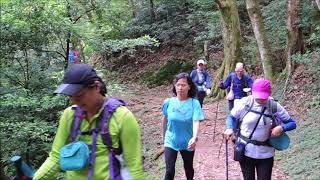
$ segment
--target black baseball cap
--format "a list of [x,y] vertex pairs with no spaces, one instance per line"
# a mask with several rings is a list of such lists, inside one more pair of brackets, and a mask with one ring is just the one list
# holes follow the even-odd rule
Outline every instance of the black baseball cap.
[[95,70],[90,66],[86,64],[73,64],[72,66],[68,68],[64,74],[63,82],[54,92],[54,94],[61,94],[69,96],[73,96],[74,95],[82,89],[83,87],[88,86],[94,84],[95,81],[100,79],[97,74]]

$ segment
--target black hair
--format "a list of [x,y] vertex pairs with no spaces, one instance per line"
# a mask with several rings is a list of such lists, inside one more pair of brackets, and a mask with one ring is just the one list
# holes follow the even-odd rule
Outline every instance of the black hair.
[[84,87],[92,88],[90,87],[95,87],[95,86],[94,82],[97,81],[101,82],[100,83],[100,87],[99,85],[100,89],[100,94],[105,97],[107,92],[106,86],[102,79],[99,77],[98,77],[91,83],[89,84],[91,85],[87,85]]
[[105,97],[107,92],[106,85],[100,77],[99,76],[100,88],[100,94]]
[[182,72],[175,76],[175,78],[173,82],[173,88],[172,90],[175,96],[177,95],[175,85],[179,80],[180,79],[184,78],[186,79],[188,84],[190,88],[188,92],[188,97],[195,98],[197,93],[197,89],[191,78],[188,73]]

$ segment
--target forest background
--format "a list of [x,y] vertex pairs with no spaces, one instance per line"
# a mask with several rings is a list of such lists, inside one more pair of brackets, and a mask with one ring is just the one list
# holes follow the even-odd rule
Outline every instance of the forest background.
[[[13,174],[15,170],[9,160],[12,155],[20,154],[30,164],[37,169],[46,158],[51,146],[61,112],[68,104],[66,98],[51,94],[61,81],[64,70],[68,67],[68,52],[73,48],[80,52],[80,62],[92,64],[108,83],[108,94],[116,96],[126,92],[127,84],[134,84],[148,88],[170,84],[174,74],[183,71],[190,72],[198,58],[204,58],[208,62],[207,66],[214,84],[233,70],[236,62],[241,61],[245,63],[247,72],[254,77],[264,76],[271,80],[274,86],[273,96],[281,102],[297,108],[299,129],[291,136],[295,143],[290,149],[276,156],[281,165],[281,169],[287,173],[289,179],[320,179],[320,156],[319,141],[320,77],[320,4],[319,0],[175,0],[5,0],[1,0],[0,47],[0,113],[0,179]],[[155,140],[143,145],[144,164],[147,177],[162,177],[164,164],[152,162],[160,141]],[[225,92],[214,86],[211,100],[222,98]],[[144,133],[145,138],[151,134]],[[138,123],[144,123],[141,118]],[[63,173],[58,178],[63,179]]]

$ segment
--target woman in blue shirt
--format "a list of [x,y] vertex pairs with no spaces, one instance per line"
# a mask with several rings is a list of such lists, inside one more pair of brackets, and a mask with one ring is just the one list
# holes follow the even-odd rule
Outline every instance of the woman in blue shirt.
[[187,180],[192,180],[194,175],[193,162],[194,155],[195,151],[195,147],[198,140],[198,135],[200,123],[201,120],[204,120],[204,115],[201,108],[199,101],[195,99],[196,93],[196,87],[187,73],[181,73],[176,76],[174,81],[173,90],[175,97],[167,98],[162,106],[162,112],[164,116],[163,121],[163,125],[165,154],[166,172],[165,176],[165,180],[173,180],[175,173],[175,164],[177,157],[177,153],[180,152],[183,160],[186,177]]

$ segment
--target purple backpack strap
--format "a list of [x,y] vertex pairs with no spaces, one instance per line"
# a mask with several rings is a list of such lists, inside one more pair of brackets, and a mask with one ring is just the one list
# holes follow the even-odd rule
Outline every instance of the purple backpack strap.
[[[105,109],[106,111],[104,112],[105,118],[102,119],[100,127],[102,127],[101,135],[103,142],[107,147],[109,151],[108,158],[109,156],[109,179],[118,180],[122,180],[121,174],[120,171],[121,166],[119,161],[115,156],[116,154],[120,155],[122,151],[121,148],[117,148],[117,149],[112,147],[112,142],[109,131],[109,120],[113,112],[115,112],[118,107],[120,106],[124,106],[127,104],[122,100],[113,98],[109,98],[106,104],[105,105]],[[121,147],[121,144],[118,145]]]
[[78,134],[79,134],[80,130],[79,128],[81,123],[82,116],[82,112],[80,108],[81,107],[75,106],[77,107],[73,107],[71,108],[75,110],[74,114],[74,118],[72,123],[70,136],[71,140],[71,141],[75,141]]
[[93,169],[95,158],[96,143],[97,135],[100,131],[100,129],[98,128],[96,128],[92,130],[92,137],[91,150],[89,162],[88,172],[87,176],[89,180],[90,179],[92,178],[93,170]]
[[100,133],[104,144],[106,145],[109,151],[108,158],[109,156],[109,179],[116,180],[122,180],[120,172],[120,162],[116,159],[115,155],[115,148],[112,147],[112,142],[109,131],[108,130],[109,124],[109,120],[113,112],[115,112],[117,107],[126,105],[126,104],[123,100],[119,100],[114,98],[108,98],[108,100],[103,104],[104,108],[100,117],[100,119],[97,123],[96,127],[93,131],[92,143],[92,147],[90,157],[89,169],[87,177],[91,180],[95,156],[95,150],[97,134]]

